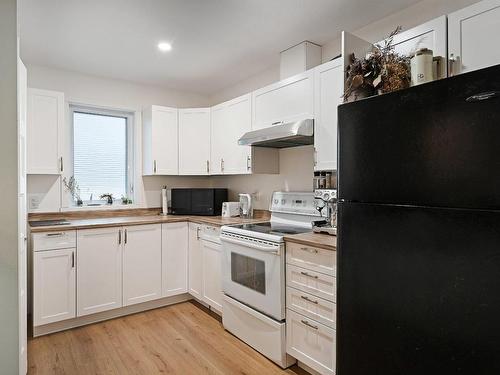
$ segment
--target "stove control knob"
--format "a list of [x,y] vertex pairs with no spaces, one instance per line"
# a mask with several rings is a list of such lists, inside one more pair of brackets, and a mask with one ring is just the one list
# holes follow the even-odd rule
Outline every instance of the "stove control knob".
[[279,202],[279,200],[278,199],[274,199],[274,204],[276,204],[276,206]]

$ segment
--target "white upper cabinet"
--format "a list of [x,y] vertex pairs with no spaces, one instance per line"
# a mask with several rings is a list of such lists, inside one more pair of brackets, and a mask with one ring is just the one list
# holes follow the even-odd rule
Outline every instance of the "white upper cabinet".
[[77,230],[77,291],[77,315],[82,316],[122,307],[122,254],[123,232],[121,228],[115,227],[107,228]]
[[142,131],[143,141],[143,175],[177,175],[179,171],[178,166],[178,110],[175,108],[156,106],[153,106],[143,111],[143,127]]
[[197,108],[195,109],[179,109],[179,175],[209,175],[210,149],[210,108]]
[[313,118],[314,113],[313,102],[313,71],[310,70],[257,90],[252,93],[253,106],[252,127],[254,130],[268,127],[279,124]]
[[61,174],[64,168],[63,151],[64,119],[65,117],[64,102],[64,94],[59,92],[29,88],[28,92],[27,115],[27,174]]
[[212,108],[212,112],[211,137],[212,141],[211,154],[211,174],[244,174],[251,173],[251,148],[248,146],[239,146],[238,141],[244,133],[251,131],[251,94],[248,94],[218,105]]
[[162,296],[165,297],[186,293],[188,288],[188,222],[180,222],[176,223],[162,224]]
[[156,224],[152,225],[142,225],[123,227],[123,242],[123,305],[126,306],[161,298],[162,280],[162,255],[161,242],[162,238],[161,229],[161,224]]
[[500,0],[484,0],[448,15],[448,42],[450,65],[450,75],[454,75],[479,69],[498,64],[500,64],[500,53],[499,44],[495,42],[500,34]]
[[343,102],[343,72],[342,59],[339,58],[319,66],[314,70],[315,88],[314,140],[315,156],[315,170],[337,170],[337,106]]

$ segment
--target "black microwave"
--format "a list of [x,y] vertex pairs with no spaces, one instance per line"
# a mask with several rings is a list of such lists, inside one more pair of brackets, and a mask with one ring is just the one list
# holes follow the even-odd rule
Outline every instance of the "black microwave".
[[171,191],[171,213],[175,215],[199,215],[216,216],[221,215],[222,207],[222,203],[227,201],[228,195],[228,190],[224,188],[173,188]]

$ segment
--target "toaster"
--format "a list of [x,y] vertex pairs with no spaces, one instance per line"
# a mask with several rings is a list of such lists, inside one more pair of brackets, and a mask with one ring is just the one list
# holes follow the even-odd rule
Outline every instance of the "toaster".
[[223,202],[222,205],[222,217],[234,217],[239,216],[240,212],[239,211],[239,202]]

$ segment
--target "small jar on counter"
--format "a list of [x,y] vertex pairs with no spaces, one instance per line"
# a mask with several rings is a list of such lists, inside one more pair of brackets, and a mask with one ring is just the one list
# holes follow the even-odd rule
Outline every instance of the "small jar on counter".
[[331,189],[332,185],[332,173],[330,172],[326,172],[325,175],[325,189]]

